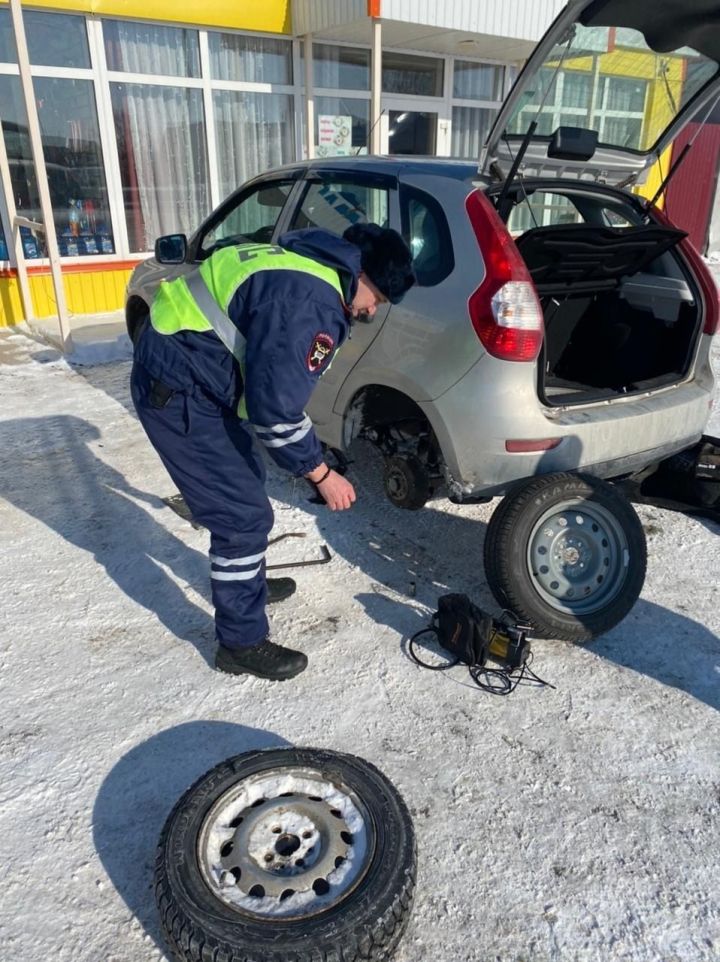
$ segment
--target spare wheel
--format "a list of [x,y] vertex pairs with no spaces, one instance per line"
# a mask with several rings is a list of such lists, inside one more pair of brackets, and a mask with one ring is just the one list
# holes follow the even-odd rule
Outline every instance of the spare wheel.
[[536,477],[515,488],[505,497],[491,517],[485,541],[484,557],[487,581],[499,604],[542,636],[578,642],[587,641],[610,630],[624,618],[636,602],[644,583],[647,555],[645,535],[638,516],[625,496],[609,483],[589,476],[560,473]]

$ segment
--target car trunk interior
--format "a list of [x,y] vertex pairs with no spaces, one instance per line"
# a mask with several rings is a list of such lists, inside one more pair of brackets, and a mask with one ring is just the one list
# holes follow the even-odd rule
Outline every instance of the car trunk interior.
[[697,301],[673,249],[684,236],[684,232],[657,224],[628,224],[619,228],[581,222],[534,227],[515,239],[529,269],[542,304],[546,328],[539,393],[549,405],[579,403],[650,390],[684,378],[691,363],[700,323]]

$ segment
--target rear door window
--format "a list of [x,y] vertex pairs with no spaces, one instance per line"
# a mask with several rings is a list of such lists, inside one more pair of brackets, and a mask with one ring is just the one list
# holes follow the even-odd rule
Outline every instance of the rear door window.
[[387,187],[349,178],[329,179],[309,183],[302,201],[291,222],[290,229],[321,228],[341,236],[347,228],[356,223],[375,223],[384,227],[388,226],[389,210],[389,191]]

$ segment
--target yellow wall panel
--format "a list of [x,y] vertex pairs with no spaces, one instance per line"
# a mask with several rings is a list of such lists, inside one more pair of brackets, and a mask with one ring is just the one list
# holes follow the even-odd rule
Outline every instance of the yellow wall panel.
[[[128,269],[87,271],[72,273],[66,270],[62,273],[68,310],[72,314],[94,314],[115,311],[123,307],[126,287],[133,268]],[[14,326],[25,319],[16,276],[0,276],[0,327]],[[55,296],[51,274],[34,274],[28,276],[35,315],[40,318],[57,314]]]
[[290,34],[292,29],[291,20],[290,0],[215,0],[208,4],[199,4],[191,0],[175,0],[171,4],[165,0],[23,0],[23,7],[37,7],[102,16],[113,16],[131,19],[142,19],[231,28],[241,30]]
[[0,327],[5,327],[12,326],[19,323],[24,320],[24,315],[17,277],[0,276]]
[[57,310],[51,276],[49,275],[32,275],[28,278],[36,314],[39,318],[57,314]]

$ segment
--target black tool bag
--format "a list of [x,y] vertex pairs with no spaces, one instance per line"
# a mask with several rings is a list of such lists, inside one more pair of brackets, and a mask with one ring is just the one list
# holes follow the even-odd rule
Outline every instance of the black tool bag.
[[481,666],[486,663],[489,643],[493,632],[493,619],[473,603],[466,595],[453,593],[441,596],[438,600],[438,611],[433,615],[432,626],[436,631],[440,645],[448,651],[459,661],[471,666]]

